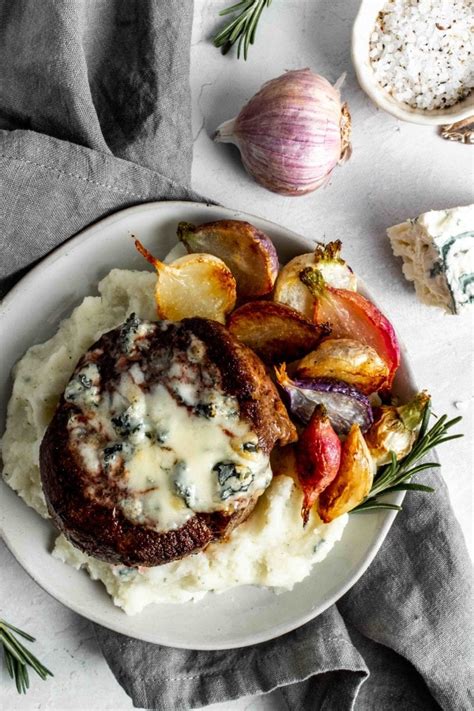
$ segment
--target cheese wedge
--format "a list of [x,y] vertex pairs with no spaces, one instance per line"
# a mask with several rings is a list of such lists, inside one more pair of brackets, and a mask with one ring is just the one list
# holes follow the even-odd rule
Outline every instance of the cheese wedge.
[[423,303],[440,307],[448,312],[456,314],[474,303],[474,204],[461,207],[438,211],[431,211],[390,228],[387,231],[394,255],[403,258],[403,272],[407,280],[413,281],[417,295]]

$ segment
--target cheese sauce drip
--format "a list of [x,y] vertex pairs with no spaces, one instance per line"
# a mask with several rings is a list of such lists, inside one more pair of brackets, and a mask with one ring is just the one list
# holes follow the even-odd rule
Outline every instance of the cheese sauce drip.
[[[101,389],[99,369],[92,363],[86,363],[72,378],[65,391],[65,399],[81,409],[82,415],[71,415],[68,425],[69,435],[91,477],[90,491],[92,495],[109,484],[119,489],[118,505],[127,519],[161,531],[179,528],[197,512],[234,511],[247,505],[250,497],[261,494],[268,486],[272,477],[268,456],[261,451],[257,437],[247,422],[240,418],[238,399],[225,394],[213,378],[199,365],[206,357],[206,345],[193,335],[188,349],[173,360],[163,380],[145,388],[146,374],[138,361],[131,364],[119,374],[112,390]],[[121,344],[125,357],[131,357],[149,344],[147,339],[158,328],[165,329],[167,324],[131,323],[128,319]],[[81,423],[87,417],[87,429]]]

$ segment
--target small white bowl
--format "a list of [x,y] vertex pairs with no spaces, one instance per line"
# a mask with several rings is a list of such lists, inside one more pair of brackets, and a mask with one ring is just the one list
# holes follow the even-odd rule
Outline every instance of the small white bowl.
[[352,35],[352,60],[360,86],[372,100],[378,106],[398,118],[409,122],[428,125],[440,125],[454,123],[474,114],[474,96],[472,92],[468,97],[454,105],[443,109],[427,110],[414,108],[393,98],[377,81],[369,56],[370,36],[375,25],[378,14],[386,4],[386,0],[362,0],[359,12],[354,23]]

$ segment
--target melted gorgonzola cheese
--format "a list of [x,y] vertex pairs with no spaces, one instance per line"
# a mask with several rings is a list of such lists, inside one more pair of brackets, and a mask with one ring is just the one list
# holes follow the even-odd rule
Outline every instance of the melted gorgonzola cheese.
[[[118,505],[129,520],[161,531],[179,528],[197,512],[225,511],[229,513],[247,505],[250,497],[261,494],[268,487],[272,476],[268,456],[261,451],[257,437],[247,422],[240,418],[238,399],[222,392],[211,373],[199,366],[206,354],[206,345],[193,335],[185,356],[174,358],[162,382],[144,385],[147,376],[138,362],[132,362],[121,373],[111,390],[100,388],[100,374],[97,365],[89,362],[77,371],[65,389],[65,399],[80,408],[82,415],[72,414],[68,423],[69,438],[82,460],[83,466],[92,476],[90,491],[92,496],[108,480],[122,492]],[[147,345],[147,338],[157,328],[166,328],[166,324],[142,322],[132,315],[122,327],[120,334],[120,346],[125,360]]]

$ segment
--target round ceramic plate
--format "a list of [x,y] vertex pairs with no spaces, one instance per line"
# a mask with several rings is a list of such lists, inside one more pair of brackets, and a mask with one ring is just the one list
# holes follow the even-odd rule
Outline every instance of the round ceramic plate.
[[[2,481],[0,485],[0,527],[5,542],[18,561],[39,585],[59,601],[84,617],[123,634],[150,642],[182,648],[211,650],[245,646],[271,639],[298,627],[321,613],[346,592],[362,575],[378,551],[394,519],[394,512],[372,512],[351,516],[342,538],[325,560],[314,567],[312,574],[288,592],[276,594],[269,589],[245,586],[219,594],[209,594],[197,603],[151,605],[138,615],[130,617],[112,603],[101,583],[93,582],[84,571],[77,571],[49,555],[55,535],[53,526],[30,508]],[[163,202],[140,205],[121,211],[88,228],[56,250],[29,272],[7,296],[0,309],[0,328],[2,335],[3,364],[0,380],[0,431],[3,432],[6,406],[11,392],[11,368],[29,347],[52,336],[61,320],[87,295],[97,294],[97,283],[114,267],[144,269],[143,259],[136,251],[129,233],[135,233],[155,255],[163,257],[176,242],[176,225],[181,220],[199,223],[225,218],[247,220],[270,235],[278,251],[282,263],[299,253],[311,251],[312,245],[296,234],[272,223],[247,214],[219,207],[187,202]],[[404,354],[395,389],[403,397],[409,396],[415,388]],[[399,493],[392,500],[400,503],[403,497]]]

